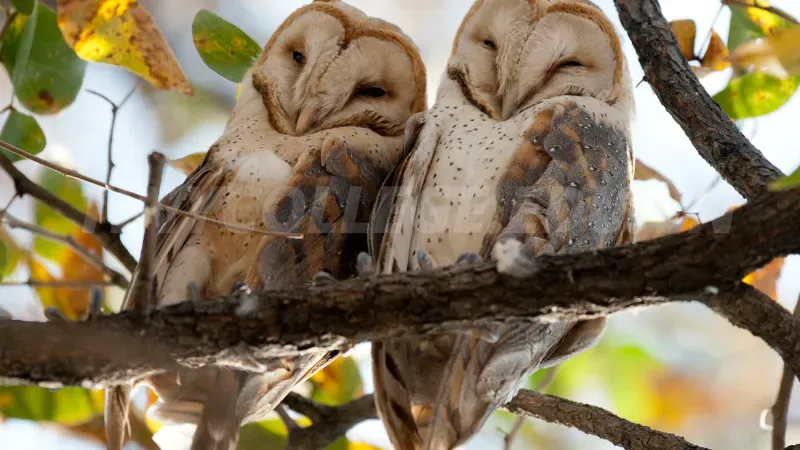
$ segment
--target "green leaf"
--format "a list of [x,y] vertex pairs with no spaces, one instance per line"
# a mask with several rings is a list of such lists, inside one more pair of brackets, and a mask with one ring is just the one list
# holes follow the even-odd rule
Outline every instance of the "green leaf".
[[322,370],[313,375],[310,379],[314,387],[311,397],[313,401],[328,405],[337,406],[348,402],[363,395],[363,385],[359,370],[357,365],[353,359],[349,357],[341,357],[336,359]]
[[25,15],[29,15],[33,12],[36,5],[36,0],[12,0],[12,3],[15,9],[20,13]]
[[0,47],[0,60],[11,75],[15,95],[26,108],[37,114],[54,114],[68,106],[76,99],[82,84],[86,66],[86,62],[78,58],[74,52],[65,42],[57,24],[56,14],[45,5],[37,5],[30,16],[18,15],[9,27]]
[[783,106],[792,96],[800,83],[800,77],[781,79],[765,73],[752,73],[742,77],[733,79],[725,89],[714,96],[714,99],[731,118],[735,120],[756,117],[771,113]]
[[264,421],[249,424],[240,429],[239,440],[237,449],[242,450],[283,449],[287,441],[288,431],[280,419]]
[[784,177],[773,182],[770,186],[770,190],[786,190],[800,187],[800,166],[791,175]]
[[85,389],[70,387],[52,391],[48,389],[31,386],[1,386],[0,391],[0,412],[3,416],[27,420],[55,422],[62,424],[72,425],[86,422],[95,417],[96,413],[90,391]]
[[208,10],[200,10],[195,17],[192,26],[192,33],[195,46],[202,59],[206,65],[220,75],[236,83],[240,82],[249,68],[254,64],[261,52],[260,46],[251,38],[239,28]]
[[787,20],[781,17],[759,8],[749,8],[738,6],[730,5],[731,13],[731,18],[728,39],[728,47],[731,52],[744,43],[756,39],[772,34],[778,30],[791,27],[793,24]]
[[[46,143],[46,139],[43,131],[37,122],[33,117],[12,109],[0,133],[0,140],[13,145],[33,155],[37,154],[44,150]],[[13,162],[19,161],[24,158],[2,149],[2,153]]]
[[[80,211],[86,211],[87,203],[79,182],[51,170],[44,170],[41,177],[40,183],[43,187]],[[61,234],[73,234],[80,228],[41,202],[36,202],[34,208],[35,223],[40,226],[50,231]],[[34,250],[37,254],[54,261],[60,261],[68,250],[59,244],[37,237],[34,241]]]

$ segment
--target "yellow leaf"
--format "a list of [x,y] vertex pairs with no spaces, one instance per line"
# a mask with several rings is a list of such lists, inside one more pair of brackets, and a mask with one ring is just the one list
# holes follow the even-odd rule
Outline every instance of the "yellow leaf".
[[[61,262],[62,272],[61,280],[77,282],[98,282],[104,279],[102,271],[94,265],[88,262],[71,248],[64,253],[64,258]],[[74,289],[59,289],[59,296],[70,305],[70,307],[79,317],[83,317],[88,308],[91,294],[91,288]],[[102,261],[103,253],[102,245],[93,235],[82,230],[78,230],[73,236],[76,241],[98,259]],[[96,220],[99,218],[97,205],[93,203],[87,207],[87,215]]]
[[718,403],[703,380],[691,378],[675,372],[664,372],[656,375],[652,381],[652,387],[656,394],[654,398],[654,417],[650,425],[662,430],[675,432],[679,431],[684,424],[698,416],[708,416],[718,411],[719,407]]
[[179,159],[175,160],[169,160],[168,163],[170,166],[178,170],[188,176],[190,174],[202,163],[207,153],[200,152],[191,154]]
[[712,30],[711,37],[708,48],[701,60],[701,66],[716,71],[720,71],[728,68],[731,64],[729,60],[729,51],[726,45],[715,31]]
[[181,70],[172,52],[149,13],[135,0],[58,0],[58,24],[66,42],[72,47],[80,58],[90,61],[106,63],[124,67],[146,79],[160,89],[177,91],[189,95],[193,94],[192,87]]
[[689,61],[695,60],[694,48],[696,37],[696,23],[692,20],[678,20],[670,22],[670,26],[677,39],[681,52],[685,58]]
[[777,301],[777,283],[782,271],[785,260],[784,258],[776,258],[761,269],[747,275],[742,281],[756,288],[765,294],[769,296],[772,300]]
[[0,392],[0,410],[6,409],[10,407],[14,404],[14,397],[11,393],[7,392]]
[[680,213],[675,217],[663,222],[646,222],[638,230],[635,241],[640,242],[656,239],[662,237],[687,231],[699,225],[699,221],[695,218],[686,214]]
[[[60,296],[59,290],[55,288],[47,286],[40,286],[35,289],[44,308],[53,307],[64,313],[68,317],[72,319],[78,319],[80,316],[72,308],[69,302]],[[43,283],[51,283],[56,282],[56,278],[52,276],[45,266],[30,256],[28,260],[31,281]]]
[[366,443],[360,442],[349,442],[348,445],[347,449],[350,450],[382,450],[378,447],[376,447]]
[[796,26],[781,31],[767,38],[773,51],[780,63],[789,75],[800,75],[800,26]]
[[779,78],[787,78],[789,74],[783,66],[775,53],[769,40],[757,40],[741,44],[730,56],[731,62],[738,73],[755,72],[765,72]]
[[[145,423],[150,432],[154,434],[163,426],[161,423],[154,420],[150,418],[145,415]],[[158,396],[151,390],[147,390],[148,397],[147,404],[144,411],[146,411],[158,400]]]
[[656,180],[664,182],[667,186],[671,198],[680,203],[681,199],[681,195],[676,186],[667,178],[659,172],[637,159],[635,163],[635,174],[634,176],[636,180]]

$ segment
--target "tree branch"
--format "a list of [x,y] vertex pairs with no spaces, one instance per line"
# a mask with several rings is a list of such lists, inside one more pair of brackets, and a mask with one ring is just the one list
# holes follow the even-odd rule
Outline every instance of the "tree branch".
[[[787,421],[791,395],[794,382],[796,375],[792,371],[788,365],[784,364],[784,368],[775,402],[771,409],[773,429],[772,430],[772,450],[782,450],[786,445],[785,439],[787,427]],[[800,316],[800,296],[795,306],[793,314],[796,317]]]
[[711,97],[693,73],[681,52],[669,25],[662,13],[657,0],[615,0],[620,19],[634,46],[645,74],[645,78],[669,113],[682,128],[700,154],[713,168],[745,198],[751,199],[766,192],[769,182],[783,176],[782,172],[765,158],[734,125],[727,115]]
[[112,232],[113,227],[109,224],[101,224],[92,218],[71,206],[65,201],[56,196],[32,181],[16,168],[14,164],[4,155],[0,153],[0,167],[12,178],[17,194],[21,196],[30,195],[51,208],[87,232],[93,234],[100,242],[106,250],[118,259],[128,271],[133,272],[136,267],[136,261],[121,242],[119,234]]
[[[434,333],[478,326],[490,322],[534,319],[569,320],[607,315],[628,308],[655,305],[670,301],[701,300],[738,326],[746,328],[775,348],[793,370],[800,373],[800,320],[756,290],[739,282],[745,275],[779,256],[800,251],[800,236],[795,225],[800,222],[800,189],[768,194],[712,222],[689,231],[638,244],[582,254],[548,255],[535,258],[531,275],[522,279],[499,274],[492,263],[440,268],[432,271],[401,273],[363,280],[357,279],[287,290],[252,293],[240,290],[223,299],[207,302],[187,302],[153,311],[146,316],[131,312],[100,318],[90,323],[35,323],[0,321],[0,375],[8,382],[83,384],[115,384],[156,371],[173,369],[178,362],[192,366],[209,364],[238,351],[257,359],[309,351],[327,351],[339,348],[346,343],[383,339],[401,335]],[[245,316],[236,313],[243,302],[256,305],[253,313]]]
[[3,222],[12,228],[19,228],[46,239],[69,247],[85,261],[104,274],[108,276],[112,284],[124,289],[128,287],[128,280],[124,275],[105,265],[101,259],[75,240],[72,236],[58,234],[32,224],[16,219],[6,212],[2,212],[0,216],[4,219]]
[[708,450],[690,443],[678,436],[654,430],[648,427],[625,420],[601,408],[530,391],[522,390],[506,407],[509,411],[516,414],[539,418],[548,422],[561,424],[601,438],[628,450]]
[[282,404],[290,409],[307,417],[312,421],[312,425],[304,428],[296,428],[290,429],[286,448],[294,450],[316,450],[325,448],[347,433],[352,427],[365,420],[378,418],[373,396],[365,396],[338,407],[333,407],[320,404],[294,393],[290,393],[284,400]]

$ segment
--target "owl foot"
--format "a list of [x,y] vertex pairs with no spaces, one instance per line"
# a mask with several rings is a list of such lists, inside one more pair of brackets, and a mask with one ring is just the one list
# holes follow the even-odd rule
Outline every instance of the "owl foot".
[[423,250],[419,249],[415,251],[419,267],[419,270],[432,270],[435,268],[436,264],[432,257],[426,252]]
[[497,262],[497,269],[499,273],[521,278],[530,277],[537,269],[535,261],[523,253],[523,244],[513,238],[505,241],[497,243],[493,250],[493,255]]
[[375,262],[371,255],[365,252],[360,252],[357,258],[356,268],[359,278],[363,280],[374,276],[376,272]]
[[326,285],[339,281],[330,273],[325,271],[321,271],[316,273],[312,278],[312,285],[316,287],[320,287]]
[[482,262],[483,258],[479,254],[472,252],[468,252],[460,255],[457,259],[455,264],[460,265],[467,265]]

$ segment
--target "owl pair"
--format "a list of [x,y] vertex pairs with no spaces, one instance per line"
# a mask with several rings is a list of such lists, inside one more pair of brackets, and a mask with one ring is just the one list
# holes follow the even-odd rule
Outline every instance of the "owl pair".
[[[586,251],[630,242],[632,219],[630,187],[633,167],[630,126],[633,112],[631,86],[617,33],[599,8],[587,0],[476,0],[460,27],[435,105],[425,112],[425,70],[417,49],[398,28],[339,1],[318,1],[295,12],[280,26],[243,82],[241,96],[221,138],[212,147],[202,166],[164,200],[173,206],[221,221],[265,230],[303,233],[299,240],[244,233],[181,216],[161,216],[155,276],[158,307],[191,297],[224,296],[241,281],[251,288],[285,288],[309,281],[323,269],[342,279],[352,274],[358,253],[369,248],[381,274],[489,259],[497,260],[499,271],[513,274],[527,258],[541,254]],[[487,333],[464,332],[421,338],[411,336],[372,344],[377,408],[395,448],[445,450],[461,445],[477,432],[494,410],[510,399],[534,370],[553,365],[596,343],[604,326],[604,321],[500,323]],[[161,398],[149,413],[164,422],[197,423],[192,449],[234,449],[240,425],[264,417],[294,388],[337,355],[326,353],[288,357],[247,367],[184,369],[145,380]],[[126,389],[116,388],[108,396],[109,448],[121,447],[127,398]]]

